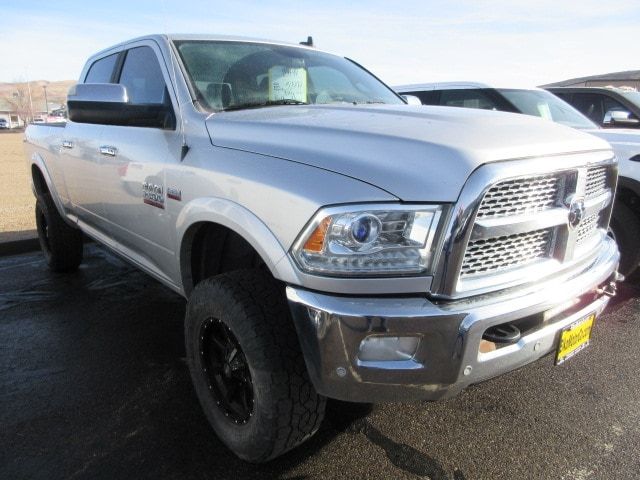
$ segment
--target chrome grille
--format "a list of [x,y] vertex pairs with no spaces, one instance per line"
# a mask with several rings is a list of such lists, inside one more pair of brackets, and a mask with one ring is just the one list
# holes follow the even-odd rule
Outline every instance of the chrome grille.
[[588,169],[587,173],[587,177],[585,191],[585,199],[595,198],[601,194],[606,190],[607,172],[605,167],[597,167]]
[[485,195],[477,213],[477,218],[498,217],[533,213],[554,207],[557,202],[560,178],[554,175],[542,175],[533,177],[522,178],[504,181],[493,186]]
[[468,244],[461,271],[461,277],[489,273],[493,273],[507,269],[526,265],[538,259],[547,257],[550,250],[553,228],[524,233],[473,241]]
[[[474,222],[463,227],[466,237],[455,252],[457,263],[455,284],[446,275],[443,291],[462,296],[487,292],[493,289],[526,283],[535,278],[556,272],[587,258],[599,246],[603,236],[599,234],[603,219],[609,217],[612,207],[612,188],[615,183],[616,172],[613,164],[573,164],[562,167],[550,174],[534,170],[540,166],[544,169],[545,162],[526,161],[522,170],[515,164],[504,164],[505,174],[501,178],[498,165],[487,166],[485,172],[493,181],[485,192],[475,191],[482,196],[475,201],[466,198],[466,205],[477,205],[475,212],[468,210]],[[568,224],[571,219],[577,220],[575,213],[581,213],[582,220],[575,229]]]
[[591,238],[597,230],[600,214],[598,213],[588,217],[583,220],[578,228],[576,236],[576,244],[579,245],[585,241]]

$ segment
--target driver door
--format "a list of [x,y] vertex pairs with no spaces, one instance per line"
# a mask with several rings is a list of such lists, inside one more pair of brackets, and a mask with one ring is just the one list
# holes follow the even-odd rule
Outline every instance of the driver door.
[[180,200],[169,198],[166,193],[168,187],[175,187],[175,166],[180,163],[181,138],[175,126],[175,114],[177,110],[167,88],[170,82],[160,51],[153,42],[145,41],[134,44],[123,53],[124,57],[117,82],[126,87],[130,103],[141,105],[165,104],[171,107],[174,120],[172,128],[105,125],[101,133],[102,165],[102,175],[101,183],[105,193],[103,202],[105,214],[110,226],[111,235],[123,252],[155,271],[170,273],[175,267],[175,219],[182,205]]

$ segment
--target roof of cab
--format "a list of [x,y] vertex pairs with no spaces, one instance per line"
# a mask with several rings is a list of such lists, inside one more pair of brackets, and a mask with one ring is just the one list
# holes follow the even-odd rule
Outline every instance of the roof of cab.
[[311,49],[315,51],[323,51],[313,47],[311,47],[297,43],[241,36],[220,35],[212,34],[150,34],[130,39],[108,47],[92,55],[91,58],[96,57],[113,50],[125,48],[129,44],[145,40],[152,40],[161,44],[170,41],[181,41],[185,40],[198,41],[229,41],[242,42],[261,43],[288,46],[304,49]]

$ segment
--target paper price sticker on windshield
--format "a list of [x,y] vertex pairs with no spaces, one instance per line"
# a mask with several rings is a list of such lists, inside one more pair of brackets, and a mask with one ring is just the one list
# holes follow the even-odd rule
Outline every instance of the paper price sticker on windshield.
[[275,66],[269,69],[269,100],[273,101],[278,100],[293,100],[303,102],[307,102],[307,72],[305,68],[289,68],[281,66]]

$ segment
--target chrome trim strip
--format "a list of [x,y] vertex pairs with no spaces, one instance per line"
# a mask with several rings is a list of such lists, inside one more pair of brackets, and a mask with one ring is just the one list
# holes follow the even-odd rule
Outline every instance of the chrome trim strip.
[[569,210],[563,207],[559,207],[527,215],[509,216],[490,218],[483,218],[476,221],[470,237],[470,241],[479,240],[528,232],[562,225],[567,223]]
[[610,189],[607,189],[604,193],[595,198],[584,201],[585,217],[598,213],[607,207],[610,203],[613,197]]

